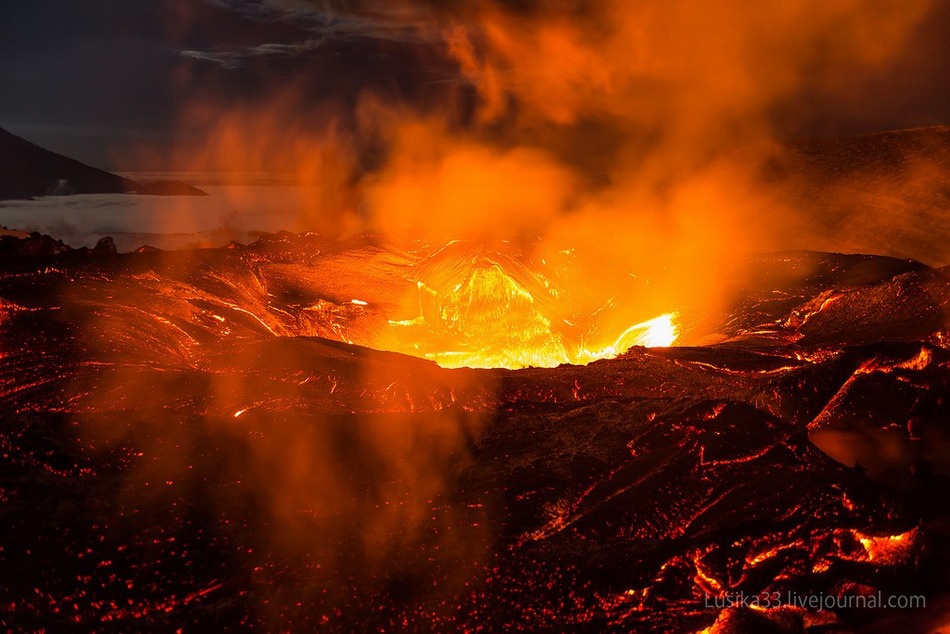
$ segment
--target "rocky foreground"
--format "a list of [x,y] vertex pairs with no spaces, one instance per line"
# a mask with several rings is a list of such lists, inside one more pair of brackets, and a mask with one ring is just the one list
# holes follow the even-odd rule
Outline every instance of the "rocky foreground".
[[[71,250],[41,237],[3,240],[0,260],[0,623],[9,628],[66,631],[195,628],[454,630],[547,629],[561,631],[887,631],[899,625],[924,630],[950,620],[947,590],[950,567],[950,415],[950,270],[889,258],[797,252],[760,256],[727,311],[694,337],[715,345],[631,350],[616,359],[547,369],[444,370],[429,361],[349,344],[388,319],[385,289],[414,284],[412,268],[399,253],[365,240],[335,245],[311,236],[281,234],[247,247],[187,252]],[[846,604],[847,597],[894,597],[925,596],[927,608],[877,609]],[[811,596],[841,600],[832,610],[789,604]]]

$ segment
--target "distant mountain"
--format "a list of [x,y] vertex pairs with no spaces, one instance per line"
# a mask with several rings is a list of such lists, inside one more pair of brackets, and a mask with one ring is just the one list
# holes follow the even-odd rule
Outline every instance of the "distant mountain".
[[0,128],[0,199],[24,199],[38,196],[84,194],[123,193],[168,196],[189,195],[206,196],[206,192],[179,181],[156,181],[143,184],[87,165],[45,149]]
[[827,182],[846,180],[863,184],[873,184],[879,179],[888,179],[896,175],[909,176],[920,176],[920,170],[925,166],[950,167],[950,126],[938,125],[927,127],[876,132],[844,137],[808,141],[794,144],[794,162],[817,179]]
[[0,199],[18,199],[49,195],[108,193],[122,193],[134,191],[139,185],[133,181],[99,169],[91,167],[72,159],[47,150],[0,128]]
[[932,126],[797,143],[780,148],[764,160],[763,180],[779,204],[804,220],[809,248],[848,252],[874,253],[902,258],[911,257],[938,266],[950,263],[950,126]]

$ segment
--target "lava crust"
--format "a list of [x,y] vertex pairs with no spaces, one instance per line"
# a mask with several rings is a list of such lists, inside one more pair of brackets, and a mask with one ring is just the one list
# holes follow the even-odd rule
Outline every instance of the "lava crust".
[[[442,369],[431,361],[360,346],[402,310],[392,298],[416,285],[419,258],[366,239],[343,244],[282,233],[245,248],[187,251],[20,253],[11,241],[0,256],[0,519],[0,624],[28,630],[279,629],[654,631],[845,631],[900,622],[933,628],[947,619],[950,460],[948,314],[950,271],[888,258],[812,253],[762,255],[727,312],[688,338],[708,345],[631,350],[587,365],[519,369]],[[848,597],[924,595],[928,609],[901,610],[843,606]],[[461,260],[424,275],[450,285],[472,260]],[[833,597],[842,603],[827,611],[794,604],[794,597]],[[773,597],[770,605],[742,605],[738,597]],[[517,282],[524,274],[495,259]]]

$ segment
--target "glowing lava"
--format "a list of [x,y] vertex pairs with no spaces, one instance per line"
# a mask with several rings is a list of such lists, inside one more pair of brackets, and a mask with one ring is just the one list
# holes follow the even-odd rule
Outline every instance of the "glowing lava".
[[[481,252],[473,256],[444,258],[425,268],[416,285],[419,293],[412,298],[412,314],[406,319],[390,319],[388,337],[373,346],[434,360],[442,367],[506,368],[553,367],[563,364],[585,365],[599,359],[614,358],[634,346],[667,347],[678,338],[677,313],[671,312],[635,324],[618,333],[619,329],[599,321],[607,312],[614,316],[626,304],[610,298],[594,316],[570,310],[570,289],[559,288],[543,275],[499,253],[488,255]],[[631,306],[631,317],[637,317]]]
[[678,337],[678,328],[676,324],[677,313],[671,312],[631,326],[621,334],[613,345],[595,352],[580,351],[590,355],[588,362],[599,359],[614,358],[634,346],[651,347],[670,347]]
[[641,345],[645,347],[667,347],[673,344],[678,336],[678,329],[675,323],[676,313],[667,313],[632,327],[625,332],[622,338],[626,338],[630,333],[636,337],[627,347],[634,345]]

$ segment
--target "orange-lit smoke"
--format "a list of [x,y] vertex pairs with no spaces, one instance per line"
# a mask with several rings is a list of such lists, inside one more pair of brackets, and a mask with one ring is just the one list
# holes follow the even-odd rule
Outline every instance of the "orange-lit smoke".
[[[673,314],[711,313],[723,300],[725,278],[745,251],[761,251],[782,244],[782,230],[799,224],[774,215],[774,193],[764,188],[741,148],[772,144],[769,109],[795,97],[804,82],[839,82],[849,67],[885,64],[926,8],[926,0],[869,3],[847,0],[761,3],[727,0],[703,6],[683,0],[605,1],[594,4],[563,2],[553,8],[509,10],[505,3],[463,2],[439,11],[435,4],[405,3],[386,15],[430,44],[433,55],[454,60],[459,77],[441,107],[418,108],[367,92],[353,113],[326,105],[318,126],[301,115],[304,91],[292,81],[251,107],[198,94],[186,102],[176,143],[164,159],[176,171],[277,172],[307,185],[287,206],[286,227],[341,237],[365,230],[379,231],[403,245],[434,252],[453,239],[466,240],[509,259],[508,269],[474,268],[469,289],[448,285],[431,314],[477,325],[468,335],[517,349],[531,332],[538,348],[484,353],[490,364],[532,365],[540,349],[546,363],[590,361],[577,351],[611,357],[630,344],[668,345],[678,333]],[[332,560],[326,545],[351,531],[369,571],[430,540],[421,534],[459,521],[430,515],[466,456],[466,418],[454,409],[413,416],[417,391],[433,390],[427,378],[363,368],[353,383],[367,386],[368,401],[384,396],[395,400],[342,416],[300,412],[298,392],[336,387],[294,376],[266,382],[287,349],[268,342],[238,369],[222,369],[183,348],[183,365],[196,375],[194,400],[214,416],[209,428],[189,429],[166,405],[181,395],[135,381],[135,368],[116,369],[117,416],[128,417],[124,403],[138,403],[132,414],[154,423],[147,431],[162,439],[155,478],[182,475],[200,454],[175,457],[186,447],[212,441],[234,444],[220,470],[253,479],[264,495],[260,529],[293,555]],[[409,323],[426,310],[427,281],[418,278],[404,297],[387,300],[409,312],[389,319]],[[447,568],[473,555],[465,533],[436,544],[445,550],[433,560]],[[401,338],[398,322],[378,345],[411,353],[414,342]],[[500,310],[484,290],[498,289],[524,300]],[[100,318],[87,325],[112,347],[115,326]],[[477,93],[471,117],[460,114],[466,89]],[[333,581],[332,566],[299,599]],[[270,398],[269,417],[256,418],[254,404]],[[224,513],[244,502],[224,497],[215,502]],[[454,301],[460,288],[477,301],[461,307]],[[511,313],[526,315],[520,330],[508,329]],[[496,273],[525,269],[524,284]],[[535,282],[539,290],[525,297],[522,291]],[[348,481],[351,468],[369,468]]]
[[[827,245],[850,231],[847,225],[831,232],[813,217],[797,218],[760,180],[745,148],[774,147],[769,112],[779,103],[794,99],[805,85],[839,84],[842,91],[849,90],[849,69],[885,66],[928,7],[926,1],[877,3],[807,1],[772,3],[726,2],[703,8],[689,2],[566,3],[533,11],[506,11],[506,3],[464,3],[464,8],[436,20],[463,75],[477,88],[480,99],[473,128],[462,134],[446,132],[447,126],[384,113],[378,117],[392,133],[392,159],[367,182],[374,227],[437,239],[488,235],[511,240],[537,234],[542,240],[528,249],[536,258],[551,261],[560,251],[576,249],[570,270],[585,272],[558,291],[589,314],[615,301],[619,320],[626,326],[671,309],[714,311],[723,294],[723,278],[745,252],[810,245],[800,229],[804,223]],[[599,121],[613,138],[604,148],[586,147],[583,122]],[[604,166],[603,182],[591,186],[587,165]],[[618,271],[636,278],[616,283]],[[787,238],[794,225],[796,242]],[[606,163],[597,151],[609,152]]]
[[[320,109],[321,125],[301,121],[303,85],[292,81],[254,107],[197,99],[185,105],[181,143],[172,155],[176,168],[285,172],[308,184],[306,201],[288,201],[287,228],[316,230],[334,237],[372,229],[394,238],[444,243],[452,239],[514,242],[526,261],[557,260],[556,254],[574,248],[572,287],[557,289],[580,312],[622,306],[615,332],[670,310],[714,309],[722,299],[722,279],[744,252],[808,245],[801,233],[828,231],[828,225],[797,217],[764,186],[746,148],[773,147],[770,113],[778,104],[793,101],[806,85],[848,89],[850,70],[885,66],[928,7],[928,0],[868,4],[854,0],[759,3],[731,0],[703,8],[687,1],[605,1],[593,3],[467,2],[442,5],[419,2],[390,3],[384,9],[370,2],[305,7],[386,20],[430,45],[431,56],[455,62],[459,89],[474,87],[476,94],[472,116],[459,115],[463,98],[448,91],[442,105],[402,103],[366,92],[354,115],[339,104]],[[370,143],[376,150],[372,166],[359,153]]]
[[[294,621],[293,605],[332,612],[347,607],[346,620],[373,610],[393,578],[413,587],[413,601],[433,615],[451,614],[455,597],[469,591],[483,571],[478,568],[492,544],[490,508],[465,503],[457,492],[460,473],[471,462],[470,443],[480,435],[489,413],[470,411],[482,392],[492,393],[492,380],[465,373],[435,374],[428,364],[392,355],[364,359],[303,338],[256,337],[240,327],[239,307],[201,325],[205,304],[189,285],[145,274],[147,282],[130,288],[105,278],[63,295],[63,311],[82,318],[81,345],[91,371],[78,374],[69,391],[84,442],[99,452],[130,451],[131,455],[116,486],[117,509],[136,509],[113,517],[109,530],[134,534],[152,521],[168,542],[182,541],[180,533],[207,530],[212,542],[236,540],[244,546],[232,555],[242,581],[254,588],[257,616],[276,629]],[[214,526],[196,529],[194,523],[177,521],[191,504],[216,520]],[[100,311],[88,305],[88,296],[108,293],[111,307]],[[249,281],[236,276],[223,282],[242,289]],[[200,277],[184,262],[170,270]],[[153,365],[164,368],[158,381],[144,367]]]

